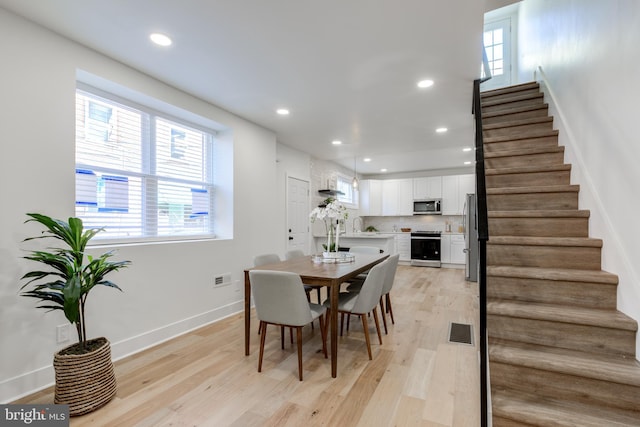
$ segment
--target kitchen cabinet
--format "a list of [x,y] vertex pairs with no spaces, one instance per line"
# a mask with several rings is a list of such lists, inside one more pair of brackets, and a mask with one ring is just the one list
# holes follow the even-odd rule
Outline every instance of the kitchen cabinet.
[[361,180],[359,189],[360,197],[360,207],[359,205],[360,216],[382,216],[382,185],[383,181],[377,180]]
[[410,233],[402,233],[396,235],[395,239],[397,252],[400,256],[398,261],[404,261],[411,262],[411,237]]
[[442,234],[441,237],[441,263],[446,264],[452,263],[451,262],[451,236],[449,235]]
[[471,193],[475,193],[475,174],[467,174],[461,175],[442,176],[442,215],[463,215],[465,199],[466,194]]
[[413,196],[414,200],[438,199],[442,198],[442,176],[436,176],[434,177],[421,177],[413,179]]
[[451,235],[450,250],[451,260],[449,261],[453,264],[465,264],[465,255],[464,251],[465,247],[464,235],[459,235],[454,234]]
[[382,216],[405,216],[412,215],[413,207],[413,179],[391,179],[382,181]]

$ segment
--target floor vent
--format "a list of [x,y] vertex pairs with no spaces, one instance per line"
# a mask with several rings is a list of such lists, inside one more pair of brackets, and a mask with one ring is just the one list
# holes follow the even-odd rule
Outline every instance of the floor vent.
[[450,323],[449,330],[449,343],[456,343],[473,345],[472,338],[472,325],[468,324]]

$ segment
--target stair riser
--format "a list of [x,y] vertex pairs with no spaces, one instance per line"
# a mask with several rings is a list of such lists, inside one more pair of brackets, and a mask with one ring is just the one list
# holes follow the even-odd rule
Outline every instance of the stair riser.
[[[492,419],[492,426],[495,427],[535,427],[537,425],[524,423],[519,421],[515,421],[505,418],[498,416],[494,409]],[[504,414],[507,416],[513,414]]]
[[534,134],[552,130],[553,123],[549,120],[548,122],[525,124],[513,126],[509,126],[485,129],[483,129],[483,137],[487,138],[494,137],[501,137],[508,136],[521,137],[530,134]]
[[488,142],[484,144],[484,148],[485,152],[497,152],[509,150],[514,150],[532,147],[541,147],[550,148],[558,146],[558,139],[557,135],[550,135],[552,136],[536,137],[503,141],[497,142]]
[[564,152],[551,152],[549,153],[542,153],[522,155],[491,158],[485,158],[485,168],[490,169],[509,168],[514,167],[533,166],[538,165],[542,166],[564,164]]
[[578,194],[575,192],[559,192],[557,193],[538,193],[534,194],[528,193],[504,194],[492,194],[488,196],[488,211],[509,210],[566,210],[578,208]]
[[529,393],[533,393],[540,397],[577,402],[596,406],[613,407],[625,410],[637,410],[640,399],[640,388],[632,386],[553,372],[527,367],[491,362],[490,366],[491,382],[492,389],[513,389]]
[[564,323],[533,319],[529,319],[489,314],[487,318],[488,337],[546,346],[577,350],[586,350],[592,353],[609,354],[619,357],[635,357],[635,332],[627,330],[604,328],[593,326]]
[[529,246],[513,244],[500,245],[492,244],[490,239],[487,246],[487,265],[494,266],[500,265],[505,266],[537,267],[544,268],[560,268],[594,270],[601,270],[601,248],[597,247],[553,246]]
[[563,185],[570,185],[570,170],[562,170],[560,171],[538,172],[533,172],[506,174],[487,174],[485,180],[487,188],[500,188],[513,187],[536,186]]
[[499,93],[481,92],[481,98],[482,102],[507,101],[513,97],[534,96],[540,96],[539,86],[533,85],[530,87],[516,88],[512,90],[504,90]]
[[493,116],[488,114],[488,118],[483,116],[483,124],[489,124],[502,123],[507,122],[511,120],[520,120],[538,117],[548,117],[548,107],[525,111],[515,112],[509,113],[509,110],[504,110],[503,113],[497,116]]
[[505,218],[495,218],[489,217],[488,222],[489,226],[490,236],[522,236],[545,237],[588,237],[588,218],[556,218],[552,217],[548,218],[529,217]]
[[487,276],[487,295],[489,300],[505,300],[554,304],[602,309],[616,309],[616,295],[617,289],[616,285],[593,283],[524,278],[493,276]]
[[541,106],[544,105],[544,101],[543,97],[539,96],[519,98],[520,94],[515,96],[504,97],[500,99],[489,99],[483,100],[482,109],[483,116],[485,114],[509,110],[515,108],[521,108]]

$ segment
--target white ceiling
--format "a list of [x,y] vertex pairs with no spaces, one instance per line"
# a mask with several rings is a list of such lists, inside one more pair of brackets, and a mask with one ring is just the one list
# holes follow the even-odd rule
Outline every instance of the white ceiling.
[[[471,109],[473,80],[479,76],[481,59],[483,15],[485,11],[509,1],[499,0],[192,0],[0,0],[0,6],[169,84],[276,132],[278,141],[324,160],[331,160],[352,169],[356,156],[358,173],[375,174],[385,167],[391,173],[462,167],[465,160],[473,160],[473,153],[462,153],[462,148],[473,145],[473,127]],[[155,31],[169,35],[175,43],[167,49],[149,43],[148,34]],[[435,80],[434,87],[417,89],[416,82],[426,78]],[[289,117],[278,116],[274,111],[282,106],[291,110]],[[450,130],[444,134],[436,134],[435,129],[444,126]],[[345,143],[338,147],[331,145],[335,138]],[[372,158],[371,163],[362,163],[363,156]]]

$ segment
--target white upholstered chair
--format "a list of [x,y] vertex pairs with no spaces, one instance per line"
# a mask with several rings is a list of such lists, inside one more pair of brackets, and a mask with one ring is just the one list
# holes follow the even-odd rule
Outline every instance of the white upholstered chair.
[[366,342],[369,359],[372,360],[372,356],[368,326],[367,319],[367,314],[372,312],[375,322],[377,332],[380,344],[382,344],[381,332],[377,313],[377,309],[385,279],[388,263],[387,259],[370,269],[361,289],[359,293],[347,292],[342,292],[339,296],[338,308],[331,307],[328,300],[323,303],[331,310],[337,309],[343,319],[344,314],[352,315],[351,314],[357,315],[361,318]]
[[267,331],[267,325],[271,324],[296,329],[298,360],[299,380],[303,381],[302,354],[302,327],[316,319],[320,319],[322,342],[322,346],[325,358],[327,358],[326,339],[326,329],[324,322],[325,307],[321,305],[310,303],[306,298],[302,282],[300,276],[294,273],[286,272],[251,270],[249,274],[257,315],[262,329],[258,367],[258,372],[261,372],[264,352],[264,348]]

